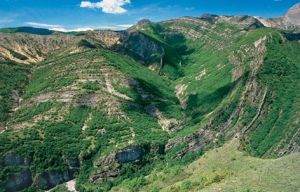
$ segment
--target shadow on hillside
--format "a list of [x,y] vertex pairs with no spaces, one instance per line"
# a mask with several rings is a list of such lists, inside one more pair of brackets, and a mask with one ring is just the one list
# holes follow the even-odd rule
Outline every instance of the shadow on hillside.
[[159,37],[154,37],[146,33],[140,32],[129,33],[127,38],[120,44],[112,48],[113,50],[128,56],[132,58],[137,62],[147,67],[151,65],[156,64],[158,68],[161,72],[174,79],[182,76],[183,74],[181,67],[184,61],[183,56],[188,55],[194,52],[195,50],[187,46],[186,38],[182,34],[178,33],[166,33],[162,31],[162,32],[156,35]]
[[300,33],[291,33],[283,32],[283,35],[290,41],[296,41],[300,40]]
[[128,108],[126,108],[127,111],[134,110],[139,110],[139,112],[146,114],[149,116],[153,116],[146,111],[146,108],[152,106],[159,109],[159,111],[163,113],[164,114],[168,114],[172,116],[173,110],[178,111],[176,112],[181,111],[180,103],[178,99],[174,95],[172,90],[161,90],[165,88],[158,88],[156,84],[155,86],[154,84],[139,78],[135,78],[137,79],[133,79],[137,82],[137,84],[131,85],[130,89],[134,92],[135,98],[133,98],[134,100],[129,102],[128,105],[129,104]]
[[197,93],[189,96],[188,99],[186,113],[192,117],[192,122],[195,123],[199,122],[202,118],[205,115],[213,111],[228,95],[234,88],[238,83],[247,77],[247,74],[244,74],[244,75],[235,81],[227,84],[226,85],[219,88],[212,92],[201,93]]

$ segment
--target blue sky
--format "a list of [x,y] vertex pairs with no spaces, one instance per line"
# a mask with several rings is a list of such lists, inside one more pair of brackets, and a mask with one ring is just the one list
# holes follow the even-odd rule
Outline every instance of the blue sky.
[[198,16],[204,13],[211,13],[223,15],[252,15],[266,17],[277,17],[283,15],[289,7],[299,2],[299,0],[159,0],[84,0],[86,1],[78,0],[0,0],[0,27],[31,26],[63,30],[75,29],[102,28],[123,29],[135,23],[140,19],[147,18],[153,21],[158,21],[183,16]]

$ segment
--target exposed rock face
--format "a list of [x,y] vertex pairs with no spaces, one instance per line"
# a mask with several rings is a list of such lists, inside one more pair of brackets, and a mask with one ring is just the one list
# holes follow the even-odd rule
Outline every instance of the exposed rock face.
[[152,22],[148,19],[143,19],[139,21],[138,22],[137,24],[132,26],[128,29],[129,31],[142,30],[146,27],[148,27],[146,26]]
[[76,105],[81,106],[87,106],[92,107],[96,106],[96,105],[99,101],[99,99],[98,99],[96,94],[91,93],[91,94],[80,95],[77,100],[76,103]]
[[11,192],[15,191],[19,191],[28,187],[31,186],[32,182],[33,182],[32,178],[32,174],[29,169],[28,169],[20,172],[11,176],[6,183],[5,188],[5,190]]
[[80,160],[77,158],[73,158],[75,159],[70,159],[68,160],[68,164],[70,168],[79,168],[80,166]]
[[87,32],[87,35],[88,37],[97,41],[101,41],[106,47],[112,47],[112,46],[120,44],[123,40],[128,38],[128,34],[125,32],[119,32],[108,30],[102,30],[100,31],[91,31]]
[[159,63],[162,54],[163,55],[164,54],[164,50],[162,46],[145,35],[141,33],[137,32],[131,32],[129,38],[124,42],[123,46],[128,50],[134,54],[140,60],[146,64],[151,64],[155,62]]
[[3,161],[4,165],[11,166],[27,166],[31,163],[31,159],[27,158],[24,158],[20,156],[13,154],[9,154],[5,156]]
[[66,186],[68,191],[71,192],[77,192],[76,189],[76,180],[72,180],[68,182],[67,181]]
[[300,26],[300,3],[297,4],[290,8],[284,17],[284,19],[287,23],[295,25]]
[[38,63],[44,60],[50,53],[59,52],[59,56],[68,53],[75,53],[80,51],[79,47],[79,42],[83,41],[91,43],[92,46],[101,44],[109,48],[120,43],[128,38],[128,32],[116,32],[108,30],[104,30],[102,31],[89,31],[81,35],[76,36],[72,35],[60,34],[61,33],[50,35],[38,35],[26,33],[16,33],[10,34],[4,33],[0,33],[0,60],[9,60],[24,64],[34,63]]
[[204,127],[206,128],[200,129],[197,132],[193,133],[181,138],[177,138],[169,140],[169,141],[165,147],[165,150],[168,151],[173,148],[179,145],[187,145],[182,150],[177,153],[176,154],[173,158],[182,158],[186,153],[190,152],[194,152],[199,151],[203,149],[205,149],[210,141],[212,141],[215,136],[215,133],[212,132],[207,130],[208,128],[209,127]]
[[0,57],[21,63],[27,64],[32,63],[37,63],[43,61],[50,52],[54,52],[64,47],[67,52],[74,50],[76,43],[84,37],[77,37],[66,35],[36,35],[23,33],[9,34],[1,33],[0,38]]
[[115,177],[119,176],[120,172],[119,173],[119,169],[114,169],[116,170],[107,170],[100,173],[95,174],[90,177],[90,181],[94,182],[98,182],[101,183],[107,181],[113,181]]
[[100,170],[97,173],[90,176],[90,181],[93,182],[97,182],[101,183],[106,181],[110,181],[112,180],[119,175],[120,171],[120,165],[116,160],[116,154],[114,153],[111,154],[106,156],[97,161],[95,164],[96,167],[99,167]]
[[246,15],[241,15],[243,16],[220,16],[217,21],[218,22],[228,22],[228,23],[236,25],[242,28],[258,28],[263,27],[263,24],[258,20],[254,17]]
[[[148,147],[142,146],[132,146],[125,149],[115,153],[113,153],[104,157],[103,157],[95,163],[95,167],[99,167],[99,169],[98,173],[91,175],[90,180],[92,182],[99,182],[101,183],[106,181],[110,181],[114,180],[114,178],[120,175],[122,164],[131,163],[136,163],[140,162],[143,158],[145,154],[149,152],[149,151],[145,149]],[[158,146],[157,150],[156,148],[154,152],[154,153],[163,154],[164,152],[164,146]]]
[[[86,37],[87,39],[91,39],[92,43],[93,42],[101,41],[106,47],[113,49],[125,49],[126,53],[130,52],[134,55],[140,60],[146,64],[152,64],[154,60],[160,59],[163,54],[164,50],[162,46],[158,43],[154,41],[142,33],[134,31],[118,31],[105,30],[101,31],[93,31],[87,32]],[[142,20],[134,27],[141,26],[145,26],[151,22],[148,20]]]
[[133,162],[141,160],[144,154],[144,151],[142,147],[136,146],[131,148],[130,148],[123,151],[119,152],[116,154],[116,158],[119,163],[126,163]]
[[168,132],[177,130],[179,127],[180,123],[177,119],[173,118],[169,119],[165,117],[164,116],[162,112],[153,104],[151,104],[147,106],[146,105],[145,109],[150,115],[156,118],[159,124],[162,128],[164,130]]
[[223,22],[227,22],[233,24],[239,25],[241,27],[259,28],[264,26],[267,27],[277,28],[285,30],[293,30],[300,31],[299,26],[300,28],[300,3],[298,3],[291,7],[285,15],[281,17],[275,18],[270,18],[268,19],[259,17],[243,16],[221,16],[210,14],[204,14],[198,18],[207,21],[211,23]]
[[138,25],[142,25],[151,23],[152,22],[148,19],[143,19],[139,21],[138,20]]
[[179,99],[182,109],[186,109],[187,105],[187,101],[188,97],[186,97],[185,93],[188,87],[188,85],[186,84],[178,84],[177,86],[176,84],[175,90],[176,88],[176,93],[175,93],[177,98]]
[[289,9],[287,13],[283,16],[278,18],[274,18],[266,19],[259,17],[254,17],[257,19],[266,27],[278,28],[279,29],[286,30],[290,30],[298,32],[300,31],[300,2]]
[[65,170],[67,171],[53,171],[45,172],[38,176],[36,182],[38,187],[46,190],[54,187],[59,184],[72,180],[74,177],[74,171],[70,170]]

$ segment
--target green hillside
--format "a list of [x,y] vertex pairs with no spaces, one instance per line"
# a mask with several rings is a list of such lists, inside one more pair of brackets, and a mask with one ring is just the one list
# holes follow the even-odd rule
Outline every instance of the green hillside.
[[[146,187],[145,185],[141,191],[208,191],[236,191],[240,192],[253,191],[299,191],[299,181],[300,177],[299,172],[300,167],[298,162],[299,154],[294,154],[276,159],[261,159],[252,157],[238,149],[239,145],[238,139],[234,139],[230,143],[226,143],[223,147],[212,150],[208,152],[203,156],[189,165],[184,167],[168,168],[161,170],[156,170],[147,177]],[[286,182],[290,183],[287,186]]]
[[[300,144],[299,124],[300,87],[300,44],[297,39],[287,38],[289,33],[270,28],[265,28],[256,18],[248,16],[224,17],[213,16],[202,18],[184,17],[157,23],[147,22],[140,23],[125,31],[97,31],[83,32],[78,35],[60,34],[23,34],[16,31],[5,36],[0,44],[0,61],[1,67],[0,76],[0,191],[41,191],[45,190],[66,191],[65,183],[71,180],[76,181],[76,191],[298,191],[300,178],[298,165]],[[29,56],[22,60],[15,55]]]

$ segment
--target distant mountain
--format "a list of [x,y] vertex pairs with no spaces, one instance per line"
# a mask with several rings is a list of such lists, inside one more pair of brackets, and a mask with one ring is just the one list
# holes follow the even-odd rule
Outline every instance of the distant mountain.
[[290,8],[284,17],[285,22],[286,22],[293,25],[300,26],[300,3],[297,4]]
[[27,33],[41,35],[50,35],[54,33],[54,31],[46,29],[41,28],[27,27],[18,27],[14,28],[4,28],[0,29],[0,32],[9,33],[18,33],[16,32],[23,33]]
[[298,3],[290,8],[284,16],[277,18],[273,18],[267,19],[259,17],[256,17],[260,22],[264,24],[264,26],[269,27],[276,28],[288,31],[293,31],[291,32],[299,33],[300,31],[300,3]]

